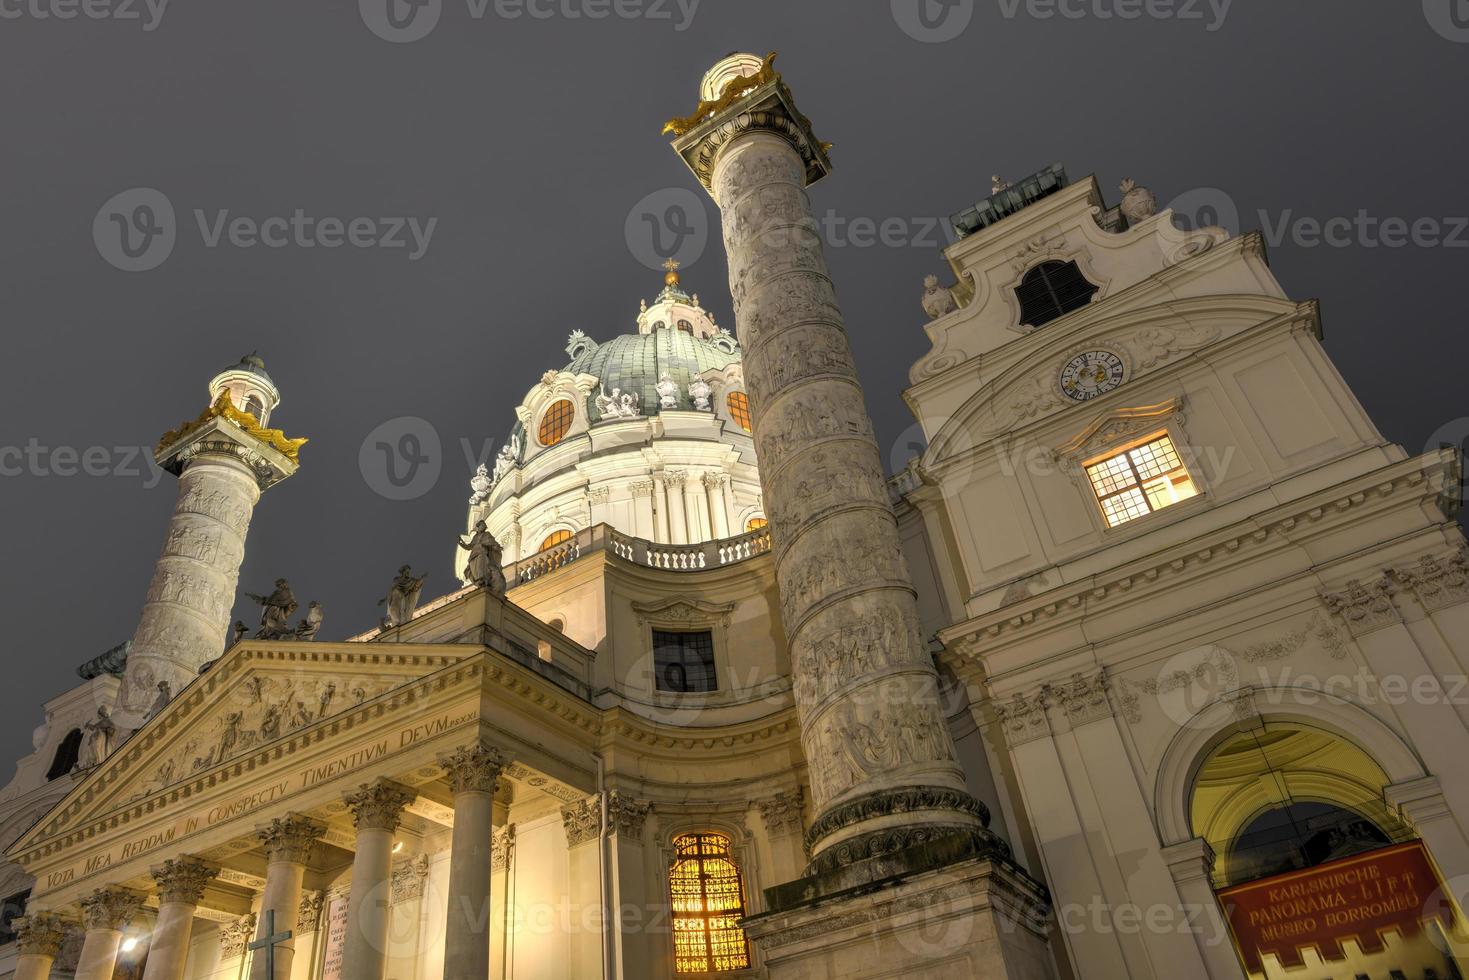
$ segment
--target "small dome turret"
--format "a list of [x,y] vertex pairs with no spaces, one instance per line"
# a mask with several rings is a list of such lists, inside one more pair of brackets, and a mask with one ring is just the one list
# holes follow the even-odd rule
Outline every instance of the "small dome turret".
[[267,426],[270,416],[281,400],[279,391],[265,369],[264,361],[254,351],[240,359],[238,363],[226,369],[212,379],[209,386],[210,404],[218,400],[221,394],[228,391],[231,402],[236,408],[249,413],[263,426]]

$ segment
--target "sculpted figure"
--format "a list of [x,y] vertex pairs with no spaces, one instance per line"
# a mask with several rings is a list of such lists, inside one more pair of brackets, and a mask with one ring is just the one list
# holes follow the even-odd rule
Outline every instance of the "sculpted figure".
[[379,605],[385,606],[386,612],[380,623],[383,629],[389,629],[409,622],[418,603],[425,576],[413,577],[410,565],[401,566],[385,598],[379,601]]
[[315,639],[321,627],[323,619],[323,608],[320,602],[314,600],[309,603],[306,615],[296,626],[295,635],[297,639],[311,641]]
[[1119,187],[1124,195],[1120,207],[1121,211],[1131,226],[1156,215],[1158,210],[1157,200],[1150,190],[1139,185],[1132,178],[1124,178]]
[[480,520],[475,523],[473,533],[467,538],[460,538],[460,546],[468,551],[468,560],[463,573],[465,578],[475,585],[487,588],[495,595],[503,595],[507,589],[502,567],[502,550],[494,536],[487,531],[485,521]]
[[625,393],[618,387],[614,387],[609,395],[603,385],[595,402],[602,419],[626,419],[640,417],[641,413],[638,397],[635,393]]
[[951,312],[957,307],[950,288],[939,286],[938,276],[930,274],[924,278],[925,291],[922,297],[922,306],[924,310],[931,319],[937,319]]
[[689,386],[688,390],[689,396],[693,403],[695,409],[699,411],[710,411],[712,390],[709,384],[702,378],[696,378]]
[[521,450],[521,446],[518,436],[512,435],[510,440],[501,450],[497,457],[492,478],[492,483],[498,481],[511,469],[516,465]]
[[486,464],[479,464],[471,480],[472,495],[470,499],[470,504],[478,504],[487,499],[493,487],[494,482],[491,478]]
[[679,388],[668,373],[664,372],[660,375],[660,379],[655,388],[660,400],[660,408],[667,409],[676,408],[678,399]]
[[246,593],[250,598],[262,606],[261,626],[255,638],[270,640],[288,638],[294,634],[288,622],[298,605],[287,580],[282,578],[275,581],[275,590],[268,596]]
[[146,715],[146,719],[150,719],[155,716],[165,708],[172,698],[172,694],[170,686],[166,679],[158,682],[156,686],[157,694]]
[[83,725],[86,734],[78,759],[76,770],[88,769],[103,761],[111,754],[116,734],[116,725],[111,721],[109,709],[105,705],[98,708],[96,719]]

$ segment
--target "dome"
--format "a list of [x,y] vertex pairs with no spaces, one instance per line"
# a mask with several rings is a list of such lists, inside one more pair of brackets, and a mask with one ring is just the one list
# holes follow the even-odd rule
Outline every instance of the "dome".
[[257,353],[253,352],[241,358],[238,364],[230,366],[226,371],[247,371],[269,381],[270,379],[265,369],[265,363]]
[[[581,351],[564,369],[570,373],[595,375],[609,394],[614,388],[637,395],[644,416],[658,415],[662,408],[657,386],[665,373],[678,387],[677,403],[671,410],[690,410],[694,408],[688,393],[689,385],[708,370],[722,370],[741,359],[738,346],[728,334],[701,339],[671,323],[644,334],[622,335],[600,345],[592,345]],[[598,419],[594,397],[589,396],[587,402],[592,419]]]

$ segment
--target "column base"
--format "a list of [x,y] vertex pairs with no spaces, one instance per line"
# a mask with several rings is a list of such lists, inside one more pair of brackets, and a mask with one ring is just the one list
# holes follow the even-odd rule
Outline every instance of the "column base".
[[1056,974],[1046,935],[1049,911],[1046,889],[985,842],[964,836],[942,838],[765,890],[769,911],[744,920],[747,934],[760,950],[771,980],[875,980],[900,977],[906,980],[952,980],[966,975],[994,980],[1054,980]]

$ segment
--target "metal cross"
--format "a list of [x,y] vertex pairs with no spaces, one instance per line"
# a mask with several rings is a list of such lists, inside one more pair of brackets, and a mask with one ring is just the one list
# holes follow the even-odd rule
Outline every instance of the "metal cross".
[[261,938],[247,944],[247,949],[252,951],[265,949],[267,957],[265,976],[267,980],[275,980],[274,959],[274,948],[279,944],[291,939],[293,934],[289,929],[276,934],[274,929],[275,911],[271,909],[262,912],[263,927]]

